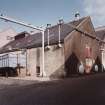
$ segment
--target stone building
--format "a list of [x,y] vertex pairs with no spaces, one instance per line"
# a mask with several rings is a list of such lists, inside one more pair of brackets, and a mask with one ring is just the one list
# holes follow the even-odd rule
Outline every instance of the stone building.
[[[93,69],[95,64],[97,64],[99,69],[100,67],[101,69],[101,56],[99,48],[99,44],[97,40],[94,38],[96,38],[96,34],[92,23],[90,17],[85,17],[66,23],[64,23],[61,19],[57,25],[48,27],[45,31],[45,40],[44,38],[45,46],[45,56],[44,54],[45,60],[45,72],[46,76],[51,77],[61,77],[70,76],[74,74],[83,73],[90,73],[95,69]],[[42,72],[42,36],[40,32],[33,35],[28,34],[30,33],[24,32],[15,36],[15,40],[10,42],[1,48],[3,49],[0,50],[1,56],[1,57],[5,55],[6,53],[9,56],[10,53],[15,53],[17,54],[17,58],[19,59],[20,53],[21,55],[23,51],[25,53],[23,54],[26,60],[26,64],[22,70],[26,72],[26,74],[31,74],[29,75],[37,76],[41,74]],[[22,65],[17,59],[17,65],[21,66]],[[88,33],[91,36],[87,36]],[[22,61],[22,57],[21,59],[20,61]],[[9,67],[9,65],[6,66]]]
[[101,26],[103,27],[98,27],[95,29],[97,37],[104,42],[103,43],[101,42],[100,41],[100,46],[101,56],[101,60],[103,65],[102,68],[103,66],[102,70],[105,70],[105,26]]

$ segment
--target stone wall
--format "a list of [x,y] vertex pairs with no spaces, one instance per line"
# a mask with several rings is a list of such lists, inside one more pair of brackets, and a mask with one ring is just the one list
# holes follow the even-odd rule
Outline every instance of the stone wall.
[[[64,49],[65,55],[65,62],[68,60],[72,53],[74,53],[79,61],[78,63],[81,63],[81,61],[85,68],[86,61],[85,50],[87,44],[91,49],[91,50],[92,66],[91,66],[90,70],[91,69],[97,57],[101,58],[100,52],[99,49],[99,45],[98,41],[97,41],[94,39],[92,39],[84,35],[82,34],[84,33],[79,32],[75,30],[73,31],[65,38],[64,43],[64,47],[65,51]],[[93,36],[95,36],[95,32],[93,26],[91,22],[91,20],[89,17],[86,19],[81,23],[80,24],[78,27],[78,29],[83,30],[85,32],[89,33]],[[85,69],[86,71],[86,68]]]
[[[99,46],[98,42],[94,39],[92,39],[86,36],[82,35],[84,33],[77,32],[79,31],[73,30],[64,40],[64,45],[63,43],[62,48],[58,48],[57,45],[53,45],[49,47],[51,47],[50,50],[46,50],[45,48],[45,72],[46,76],[53,77],[61,77],[65,76],[65,72],[67,72],[63,69],[65,69],[65,63],[71,55],[72,55],[78,60],[75,62],[80,63],[82,62],[85,68],[86,59],[85,56],[85,49],[87,44],[91,49],[92,66],[91,65],[91,69],[93,65],[94,64],[97,57],[101,58],[100,52],[99,50]],[[28,55],[27,58],[28,70],[29,70],[31,75],[36,75],[37,67],[41,70],[39,71],[42,72],[42,49],[41,47],[39,48],[33,48],[28,50],[27,55]],[[93,25],[92,25],[90,17],[89,17],[80,23],[81,24],[77,27],[85,32],[89,33],[93,36],[95,36],[95,33]],[[76,65],[77,67],[77,64]]]
[[60,77],[64,76],[64,47],[62,44],[62,48],[58,48],[58,46],[57,45],[53,45],[53,47],[52,45],[50,50],[46,50],[45,53],[45,71],[47,75],[47,76],[54,77],[58,77],[56,76]]
[[[45,57],[44,55],[45,59],[45,72],[46,76],[52,77],[56,77],[63,76],[64,74],[63,70],[64,72],[64,48],[62,44],[62,48],[58,48],[57,45],[51,45],[53,46],[49,46],[51,47],[50,50],[46,50],[45,48]],[[37,75],[36,72],[37,69],[35,68],[40,67],[40,72],[42,72],[42,48],[32,48],[34,49],[29,49],[27,52],[27,63],[28,69],[31,75],[35,75],[35,76]]]
[[36,50],[38,50],[34,48],[32,49],[28,49],[27,52],[27,63],[28,75],[29,73],[32,77],[34,75],[35,77],[36,73],[36,61],[37,63],[36,59],[36,55],[37,57]]

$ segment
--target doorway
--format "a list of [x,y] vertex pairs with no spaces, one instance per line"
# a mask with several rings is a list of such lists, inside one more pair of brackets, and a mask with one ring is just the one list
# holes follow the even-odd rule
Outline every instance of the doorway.
[[68,77],[73,75],[78,74],[78,67],[79,61],[76,55],[74,54],[76,53],[72,53],[68,59],[66,60],[65,64],[66,76]]

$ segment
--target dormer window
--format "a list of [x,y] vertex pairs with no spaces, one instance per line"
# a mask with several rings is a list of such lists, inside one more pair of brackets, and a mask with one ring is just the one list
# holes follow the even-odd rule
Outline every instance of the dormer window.
[[25,37],[25,34],[20,34],[16,36],[15,35],[15,40],[17,40]]
[[15,36],[15,40],[18,40],[23,38],[29,35],[28,34],[27,32],[21,32],[23,33],[19,33],[19,34]]

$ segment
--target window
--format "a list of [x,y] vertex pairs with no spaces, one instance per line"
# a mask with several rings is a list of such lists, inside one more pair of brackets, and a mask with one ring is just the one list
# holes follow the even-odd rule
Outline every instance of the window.
[[36,66],[36,75],[39,76],[40,76],[40,66]]

